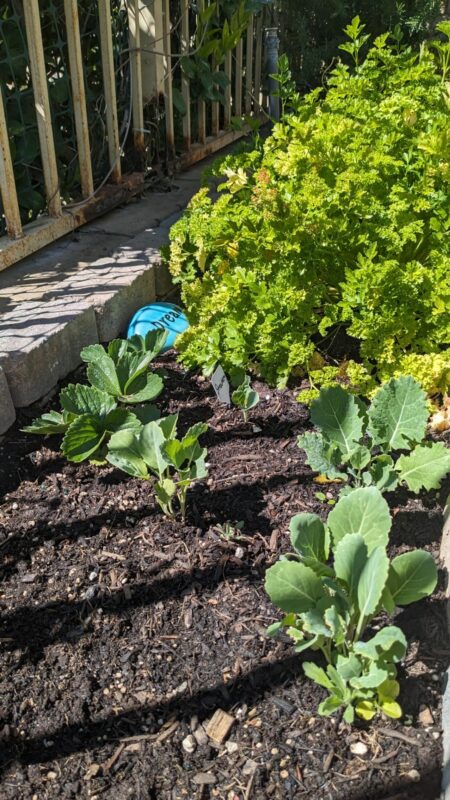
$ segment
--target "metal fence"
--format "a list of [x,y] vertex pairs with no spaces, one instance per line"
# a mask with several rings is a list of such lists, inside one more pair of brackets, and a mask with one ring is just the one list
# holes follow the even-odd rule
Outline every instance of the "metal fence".
[[0,270],[5,268],[143,190],[145,177],[156,164],[188,166],[244,134],[252,118],[261,118],[266,102],[262,89],[263,61],[263,12],[245,16],[246,31],[216,64],[212,54],[208,63],[222,92],[210,97],[198,93],[198,81],[193,81],[188,61],[200,48],[198,23],[202,14],[215,0],[101,0],[0,0]]

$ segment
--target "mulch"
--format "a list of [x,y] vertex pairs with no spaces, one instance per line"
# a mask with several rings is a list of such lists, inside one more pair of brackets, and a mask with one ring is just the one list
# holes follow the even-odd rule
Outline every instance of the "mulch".
[[[288,520],[298,511],[313,511],[325,518],[330,507],[315,496],[320,490],[335,498],[336,485],[318,486],[295,439],[309,424],[308,410],[295,401],[296,390],[274,390],[256,382],[262,400],[245,426],[239,411],[218,403],[208,381],[181,369],[171,355],[162,361],[168,376],[159,404],[164,414],[179,411],[181,430],[198,420],[208,421],[209,477],[191,491],[187,521],[165,519],[153,500],[151,484],[132,479],[112,468],[69,464],[59,456],[57,439],[30,437],[19,430],[43,408],[28,408],[0,444],[0,548],[1,570],[0,797],[5,798],[66,798],[236,800],[308,798],[318,800],[434,800],[439,795],[441,775],[441,695],[450,653],[446,623],[443,573],[434,596],[396,614],[395,621],[409,638],[408,655],[400,671],[401,700],[405,715],[400,722],[381,719],[348,727],[339,717],[320,718],[316,709],[325,692],[303,676],[302,661],[287,639],[268,639],[264,629],[279,616],[264,593],[264,571],[288,548]],[[393,515],[391,555],[419,545],[438,558],[443,502],[448,484],[441,492],[416,497],[400,490],[389,498]],[[218,708],[233,717],[231,731],[221,744],[211,739],[205,729]],[[46,407],[58,406],[54,396]]]

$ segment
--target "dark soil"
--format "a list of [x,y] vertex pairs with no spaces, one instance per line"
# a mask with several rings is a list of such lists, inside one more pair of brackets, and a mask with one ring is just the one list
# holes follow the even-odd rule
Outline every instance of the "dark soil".
[[[318,486],[295,440],[308,422],[308,413],[290,390],[274,391],[258,383],[262,401],[245,427],[239,411],[219,405],[208,382],[184,373],[170,357],[165,362],[169,375],[161,404],[164,413],[180,410],[181,428],[199,419],[208,421],[209,478],[191,491],[187,523],[165,519],[153,501],[151,485],[128,478],[114,469],[68,464],[58,455],[58,441],[21,434],[18,429],[43,409],[28,409],[0,446],[3,503],[0,511],[1,611],[0,797],[13,798],[200,799],[248,800],[306,798],[313,800],[435,799],[440,792],[441,764],[440,701],[450,648],[446,632],[443,580],[434,596],[398,614],[395,621],[405,632],[411,645],[400,675],[405,716],[399,723],[382,719],[349,727],[337,718],[319,718],[316,711],[323,691],[307,680],[289,642],[265,637],[265,627],[279,616],[263,591],[264,570],[288,549],[287,525],[293,514],[303,509],[326,515],[330,508],[315,497],[319,490],[335,496],[336,486]],[[438,557],[444,490],[438,496],[415,498],[404,492],[390,498],[394,517],[392,553],[420,545]],[[202,729],[218,708],[228,712],[236,720],[227,741],[217,746]],[[238,521],[244,524],[236,539],[227,539],[220,526]],[[356,741],[367,746],[365,755],[351,753]],[[188,753],[181,743],[192,733],[194,740]]]

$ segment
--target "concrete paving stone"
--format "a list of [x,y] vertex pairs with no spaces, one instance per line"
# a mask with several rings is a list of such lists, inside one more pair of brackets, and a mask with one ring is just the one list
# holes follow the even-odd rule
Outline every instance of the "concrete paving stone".
[[0,318],[0,365],[4,371],[14,405],[19,408],[29,405],[44,395],[64,377],[81,363],[80,352],[83,347],[98,341],[98,337],[94,309],[84,302],[83,296],[59,297],[41,303],[27,302],[21,303],[18,307]]
[[155,268],[152,258],[159,258],[159,254],[151,249],[150,258],[144,250],[136,248],[132,246],[121,248],[121,255],[113,259],[98,259],[91,267],[60,283],[53,292],[62,297],[74,295],[83,296],[84,303],[94,308],[99,341],[106,342],[124,332],[130,319],[139,308],[155,299]]
[[16,413],[9,389],[9,387],[3,370],[0,366],[0,434],[3,434],[14,422],[16,417]]

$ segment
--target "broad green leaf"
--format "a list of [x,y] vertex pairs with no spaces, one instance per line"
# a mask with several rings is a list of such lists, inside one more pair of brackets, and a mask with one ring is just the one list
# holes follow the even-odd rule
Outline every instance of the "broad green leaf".
[[439,488],[442,480],[450,470],[450,450],[441,442],[420,444],[408,455],[401,455],[396,464],[400,480],[405,482],[410,490],[416,493],[423,489],[430,490]]
[[363,537],[359,534],[347,534],[344,538],[339,541],[334,553],[334,566],[336,577],[345,583],[352,601],[356,604],[358,596],[358,586],[361,575],[368,559],[368,549]]
[[386,661],[398,662],[402,660],[406,654],[407,644],[405,636],[402,630],[395,626],[386,626],[379,631],[368,641],[359,641],[354,644],[354,652],[374,661],[378,661],[382,657]]
[[303,662],[303,669],[307,677],[309,678],[319,685],[333,692],[334,687],[332,682],[326,673],[324,669],[318,666],[313,662]]
[[347,480],[347,475],[338,469],[338,465],[342,460],[342,454],[336,443],[330,443],[325,441],[321,434],[314,432],[306,432],[298,437],[297,442],[299,447],[305,451],[307,457],[306,462],[313,470],[331,479],[335,478]]
[[378,687],[377,693],[379,701],[384,701],[395,700],[398,696],[400,692],[400,686],[398,681],[391,679],[387,679],[382,685]]
[[129,350],[139,353],[147,353],[151,354],[151,361],[160,353],[163,348],[168,336],[168,330],[149,330],[145,336],[135,334],[127,340],[127,346]]
[[388,505],[377,488],[373,487],[363,487],[353,491],[348,495],[341,498],[328,516],[327,523],[331,533],[335,547],[344,536],[349,533],[360,533],[366,543],[369,555],[375,547],[387,545],[389,532],[391,527],[391,519]]
[[363,421],[360,409],[354,397],[339,386],[321,389],[319,398],[313,401],[311,408],[311,420],[327,439],[337,444],[345,455],[351,452],[362,436],[363,430]]
[[331,633],[330,630],[325,623],[323,615],[316,609],[311,609],[313,610],[301,614],[304,630],[309,633],[322,636],[329,638]]
[[356,655],[352,653],[348,656],[338,655],[337,659],[336,668],[344,681],[348,682],[350,679],[360,677],[362,670],[362,666],[360,661]]
[[398,702],[391,700],[383,700],[380,704],[380,708],[383,713],[390,718],[395,719],[400,719],[402,715],[402,709]]
[[398,378],[393,378],[381,387],[375,396],[368,411],[369,421],[369,427],[374,443],[386,446],[388,450],[405,449],[411,449],[410,440],[414,442],[421,442],[425,434],[428,417],[428,412],[425,394],[418,383],[410,376],[402,376]]
[[162,431],[165,439],[171,439],[176,436],[178,419],[178,414],[172,414],[174,415],[169,415],[160,419],[158,424]]
[[294,548],[303,558],[307,558],[318,561],[323,563],[327,560],[329,552],[329,534],[323,523],[317,515],[309,513],[301,513],[294,516],[291,520],[289,528],[291,542]]
[[376,715],[377,711],[377,707],[375,701],[369,700],[362,700],[357,703],[355,710],[358,716],[367,721],[370,721]]
[[139,439],[139,447],[141,456],[152,471],[154,471],[161,479],[168,465],[168,461],[162,452],[162,448],[165,442],[165,437],[160,425],[161,421],[155,422],[150,422],[142,428]]
[[91,414],[84,414],[77,417],[70,425],[64,436],[61,447],[62,451],[70,461],[78,463],[90,458],[98,449],[107,435],[105,429],[99,420]]
[[88,363],[87,372],[87,376],[91,384],[98,389],[116,397],[121,394],[121,388],[118,379],[114,362],[105,352],[102,357]]
[[148,374],[142,374],[127,384],[126,394],[121,395],[121,399],[125,402],[132,404],[151,401],[156,398],[161,392],[164,386],[162,378],[153,372]]
[[354,469],[359,471],[365,467],[370,463],[371,457],[371,451],[365,445],[359,445],[350,452],[345,455],[343,459],[343,463],[349,463]]
[[398,483],[398,476],[394,468],[394,463],[392,458],[388,455],[380,455],[375,458],[369,470],[372,477],[373,482],[381,492],[394,491]]
[[319,715],[324,716],[329,716],[336,712],[342,705],[343,702],[342,699],[335,695],[331,695],[321,702],[318,707],[318,711]]
[[139,434],[143,426],[135,415],[135,414],[123,408],[117,408],[109,412],[102,422],[102,425],[107,432],[112,434],[113,433],[125,430],[131,431],[135,434]]
[[345,640],[345,633],[343,620],[339,615],[336,605],[333,605],[324,611],[324,618],[327,625],[329,627],[337,647],[341,646]]
[[437,569],[433,558],[431,554],[421,549],[401,554],[391,561],[387,586],[396,605],[406,605],[429,596],[434,591],[437,581]]
[[125,430],[113,434],[108,445],[107,461],[113,465],[131,476],[146,479],[148,478],[148,471],[147,466],[141,455],[138,440],[133,432],[129,430]]
[[61,406],[67,411],[76,415],[87,414],[93,414],[101,417],[105,416],[111,411],[116,408],[116,404],[111,395],[92,386],[87,386],[80,384],[71,384],[61,391],[60,396]]
[[287,612],[302,613],[311,610],[324,593],[321,579],[314,573],[312,569],[298,562],[286,561],[280,561],[266,571],[265,588],[273,604]]
[[350,703],[346,708],[343,715],[343,720],[348,724],[353,724],[354,720],[354,714],[355,716],[354,708]]
[[357,689],[367,689],[376,688],[386,681],[388,675],[387,671],[372,663],[369,673],[356,677],[350,679],[351,687]]
[[369,618],[377,610],[388,575],[389,565],[389,560],[385,552],[384,547],[377,547],[372,552],[362,571],[359,581],[357,593],[358,597],[358,604],[360,612],[360,620]]
[[47,435],[51,435],[65,432],[69,426],[70,420],[66,416],[59,412],[55,411],[50,411],[37,418],[29,425],[24,427],[22,430],[33,434]]

